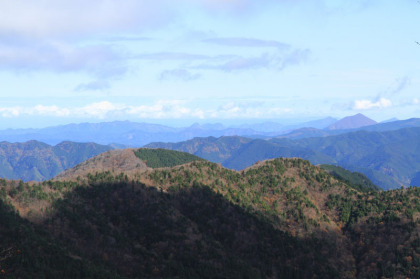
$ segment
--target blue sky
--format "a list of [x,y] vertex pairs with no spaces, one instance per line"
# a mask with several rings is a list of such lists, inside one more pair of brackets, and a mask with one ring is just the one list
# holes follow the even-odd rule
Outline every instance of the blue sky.
[[123,120],[160,123],[172,125],[188,125],[194,122],[207,123],[219,122],[232,123],[266,121],[293,122],[316,119],[331,116],[339,118],[358,113],[362,113],[378,121],[395,117],[402,119],[420,116],[420,44],[420,2],[413,0],[356,0],[352,1],[312,0],[119,0],[62,0],[58,1],[0,0],[0,128],[44,127],[58,124]]

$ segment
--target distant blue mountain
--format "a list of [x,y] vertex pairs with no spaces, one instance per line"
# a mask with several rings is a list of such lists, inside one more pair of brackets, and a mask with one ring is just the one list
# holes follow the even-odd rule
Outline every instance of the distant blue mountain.
[[326,129],[331,130],[344,130],[355,129],[359,128],[373,125],[377,124],[377,122],[369,118],[364,115],[359,113],[353,116],[350,116],[343,118],[336,122],[328,126]]
[[[420,118],[413,118],[405,120],[399,120],[391,122],[383,122],[371,125],[363,126],[358,128],[344,129],[332,129],[328,128],[326,129],[306,128],[302,128],[291,131],[287,133],[276,136],[278,138],[300,139],[314,137],[322,137],[338,135],[362,130],[369,131],[375,131],[379,132],[392,131],[404,128],[416,127],[420,127]],[[338,125],[339,128],[344,126]]]
[[[113,122],[71,124],[37,129],[10,129],[0,131],[0,140],[11,142],[25,142],[31,140],[36,140],[50,144],[57,144],[63,141],[86,142],[95,142],[101,144],[113,144],[120,147],[140,147],[151,142],[162,141],[174,142],[183,141],[197,137],[206,137],[211,136],[216,137],[237,135],[255,137],[268,137],[282,133],[286,130],[290,130],[292,126],[284,126],[278,123],[272,122],[268,122],[250,125],[243,125],[240,127],[225,127],[222,123],[210,124],[200,124],[196,123],[188,127],[177,128],[156,124],[131,122],[129,121],[117,121]],[[317,121],[314,121],[300,124],[292,127],[304,127],[308,125],[316,127],[322,127],[327,126],[329,122],[336,121],[332,118],[328,118]]]

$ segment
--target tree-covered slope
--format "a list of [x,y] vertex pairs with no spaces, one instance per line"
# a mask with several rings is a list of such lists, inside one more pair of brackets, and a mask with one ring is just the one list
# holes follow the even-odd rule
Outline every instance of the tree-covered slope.
[[[4,182],[3,198],[14,205],[22,215],[41,224],[46,233],[63,245],[64,250],[71,249],[71,255],[78,259],[95,260],[105,270],[117,270],[119,275],[131,278],[160,277],[201,278],[260,278],[265,277],[306,278],[314,273],[322,274],[322,278],[332,278],[342,274],[351,274],[353,266],[351,257],[339,257],[345,261],[344,265],[332,265],[328,256],[332,246],[323,244],[316,238],[301,238],[296,236],[296,231],[305,231],[294,221],[300,211],[305,213],[306,209],[294,209],[292,204],[284,220],[278,221],[274,215],[263,213],[262,196],[255,196],[255,210],[249,205],[244,207],[222,193],[212,183],[217,177],[221,181],[231,181],[233,194],[243,181],[239,173],[221,168],[213,163],[195,162],[170,169],[162,169],[141,174],[140,180],[134,181],[122,174],[115,177],[109,173],[98,173],[78,182],[45,182],[33,185],[22,183],[15,185],[11,182]],[[296,191],[289,189],[298,201],[310,204],[309,213],[314,210],[313,205]],[[308,219],[307,229],[317,228],[319,221]],[[288,227],[283,230],[278,226],[288,223],[288,215],[293,216]],[[267,173],[276,176],[277,171],[268,165]],[[262,182],[269,183],[271,176],[261,175]],[[41,266],[48,263],[41,258]],[[14,275],[15,270],[6,271]],[[286,171],[280,166],[280,173]],[[171,184],[170,179],[177,181]],[[257,195],[263,193],[258,190]]]
[[254,164],[259,161],[276,158],[283,157],[291,158],[296,157],[318,162],[320,161],[328,163],[334,163],[333,159],[319,152],[303,147],[296,146],[292,141],[285,139],[282,140],[285,144],[274,143],[266,140],[257,139],[250,142],[234,152],[231,157],[223,162],[222,165],[230,169],[241,170]]
[[[106,274],[115,271],[115,276],[130,278],[311,278],[418,278],[420,274],[420,202],[420,187],[379,192],[361,192],[302,159],[274,159],[259,163],[240,172],[234,171],[206,161],[196,161],[171,168],[148,169],[139,173],[114,175],[110,172],[97,172],[73,181],[48,181],[38,184],[19,183],[2,180],[0,188],[1,199],[15,207],[19,214],[37,223],[41,233],[57,242],[62,252],[74,259],[79,259]],[[37,258],[38,269],[49,264],[46,252]],[[7,269],[11,277],[15,276],[16,269]],[[77,277],[89,278],[89,273],[83,273]]]
[[25,181],[33,180],[38,181],[49,179],[61,172],[96,155],[111,149],[111,147],[92,143],[85,143],[63,142],[57,145],[53,146],[40,142],[32,141],[22,143],[16,143],[0,142],[0,177],[11,179],[21,179]]
[[[115,150],[112,150],[102,153],[79,164],[72,168],[60,173],[52,179],[57,181],[68,180],[75,180],[88,177],[91,174],[107,171],[115,175],[123,172],[129,175],[133,173],[140,173],[148,168],[145,162],[139,158],[135,154],[136,149],[119,149]],[[172,153],[176,151],[168,151]],[[194,155],[188,154],[190,156]]]
[[239,150],[247,144],[253,140],[244,137],[232,136],[225,136],[227,137],[214,138],[216,137],[195,138],[187,141],[176,143],[165,143],[161,142],[151,143],[145,146],[147,148],[161,148],[180,151],[187,152],[216,163],[222,163],[226,160],[230,158]]
[[353,171],[363,173],[377,185],[383,189],[393,189],[411,185],[411,181],[416,182],[415,176],[420,172],[420,140],[420,127],[414,127],[384,132],[358,131],[334,136],[307,138],[294,140],[282,138],[274,138],[270,140],[249,139],[233,137],[213,138],[199,138],[184,142],[171,144],[155,143],[148,145],[148,147],[173,149],[188,152],[202,157],[213,162],[217,162],[228,168],[239,170],[250,166],[258,161],[279,157],[298,157],[309,160],[312,164],[334,164]]
[[377,185],[373,184],[368,177],[361,173],[356,172],[352,172],[338,166],[324,164],[324,165],[319,166],[339,180],[340,180],[360,191],[364,192],[373,191],[378,191],[381,189]]
[[145,162],[148,167],[152,168],[156,168],[171,167],[188,163],[194,161],[200,161],[205,159],[196,156],[189,153],[183,152],[164,149],[157,149],[141,148],[134,151],[134,154],[139,158]]
[[86,258],[81,258],[74,255],[75,250],[59,241],[51,234],[42,227],[32,223],[18,215],[12,206],[7,203],[4,179],[2,181],[0,204],[0,276],[6,278],[114,278],[120,278],[111,267],[107,267],[102,263]]
[[[420,128],[408,128],[394,131],[382,132],[374,132],[360,131],[332,137],[303,139],[296,142],[298,145],[304,147],[320,152],[334,159],[336,164],[350,170],[361,172],[368,176],[374,183],[385,189],[399,188],[402,185],[409,186],[412,179],[420,169],[420,140]],[[315,162],[312,163],[325,163],[319,161]]]

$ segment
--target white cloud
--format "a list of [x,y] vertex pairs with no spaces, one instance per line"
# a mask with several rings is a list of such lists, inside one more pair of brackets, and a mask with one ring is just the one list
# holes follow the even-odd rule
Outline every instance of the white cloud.
[[16,0],[12,1],[2,0],[0,2],[0,33],[8,33],[28,37],[42,37],[85,36],[96,32],[119,31],[131,30],[155,25],[165,21],[169,17],[171,12],[176,6],[167,0],[152,1],[144,0],[124,0],[123,2],[114,0],[103,1],[101,0],[92,0],[88,1],[80,0],[62,0],[58,1],[50,0],[37,1],[23,0]]
[[288,108],[269,107],[260,102],[244,103],[238,103],[230,102],[224,105],[214,108],[200,109],[186,101],[178,100],[161,100],[149,105],[130,105],[119,103],[114,103],[107,101],[98,102],[79,107],[61,107],[54,105],[51,106],[39,105],[32,107],[6,107],[0,108],[0,116],[7,118],[14,118],[28,116],[48,116],[61,118],[86,119],[119,119],[123,118],[154,119],[189,119],[196,118],[200,119],[213,118],[221,119],[244,118],[267,118],[274,117],[290,113],[292,110]]
[[140,118],[160,119],[171,118],[196,117],[202,118],[204,116],[203,111],[196,109],[192,109],[186,106],[185,102],[177,100],[162,100],[150,105],[132,106],[124,104],[115,104],[108,101],[97,102],[85,106],[69,108],[67,107],[49,106],[39,105],[32,107],[6,107],[0,108],[0,115],[4,117],[35,116],[47,116],[64,117],[85,118],[104,119],[108,117],[121,116],[132,116]]
[[114,104],[110,102],[106,101],[102,101],[104,102],[99,102],[95,103],[82,107],[76,108],[72,110],[72,114],[77,117],[89,117],[103,119],[110,114],[115,114],[119,112],[123,112],[127,107],[126,105],[122,104]]
[[58,108],[60,107],[54,105],[52,106],[48,106],[38,105],[34,107],[34,109],[29,113],[31,114],[48,115],[62,117],[69,116],[70,114],[70,110],[66,108]]
[[[176,70],[161,70],[160,79],[175,79],[187,81],[198,79],[200,75],[189,72],[191,69],[198,68],[227,71],[246,70],[266,68],[281,70],[287,66],[307,61],[308,50],[293,49],[287,44],[277,41],[243,37],[227,37],[210,39],[206,42],[225,46],[268,47],[286,51],[286,53],[262,53],[253,57],[236,55],[226,55],[220,63],[220,57],[206,54],[192,54],[180,52],[161,52],[140,54],[125,44],[118,43],[119,40],[131,40],[148,41],[147,37],[141,36],[146,29],[163,27],[173,20],[182,20],[187,8],[213,13],[215,11],[237,11],[258,7],[259,4],[246,0],[181,0],[177,1],[163,0],[124,0],[123,2],[114,0],[92,0],[88,1],[76,0],[43,0],[38,2],[26,0],[0,0],[0,71],[28,71],[75,72],[89,75],[96,81],[75,86],[75,91],[104,90],[111,88],[112,81],[104,82],[106,80],[121,77],[131,69],[140,66],[136,59],[144,61],[180,61],[179,65],[175,66]],[[105,40],[102,38],[113,38],[118,41],[114,44],[112,39]]]
[[211,118],[229,119],[233,119],[266,118],[271,118],[281,116],[283,116],[292,112],[292,109],[288,108],[272,107],[268,106],[262,102],[230,102],[219,107],[215,110],[209,110],[207,115]]
[[126,0],[122,1],[112,0],[86,0],[44,0],[40,1],[22,0],[0,0],[0,35],[11,34],[15,36],[30,38],[77,38],[88,37],[94,34],[114,32],[132,33],[141,30],[158,27],[168,23],[184,10],[188,8],[190,10],[196,8],[211,12],[216,11],[240,11],[259,6],[252,1],[242,0],[180,0],[176,1],[166,0]]
[[[94,44],[92,40],[123,34],[137,34],[141,31],[155,25],[159,25],[171,17],[172,12],[178,8],[168,0],[151,1],[145,0],[124,0],[123,2],[114,0],[92,0],[88,1],[76,0],[44,0],[35,2],[27,0],[16,0],[12,1],[0,0],[0,70],[9,71],[42,71],[65,72],[84,72],[101,79],[119,77],[128,71],[127,62],[129,58],[122,47],[104,41]],[[93,84],[81,85],[80,90],[85,87],[91,88]]]
[[205,113],[202,110],[189,108],[185,101],[177,100],[161,100],[150,106],[145,105],[139,106],[133,106],[127,107],[127,113],[133,116],[140,118],[163,119],[168,119],[173,118],[177,119],[184,118],[196,118],[194,117],[203,118]]
[[38,105],[34,107],[23,107],[19,106],[11,107],[4,107],[0,108],[0,116],[8,118],[17,117],[25,115],[29,115],[52,116],[56,116],[61,117],[70,116],[70,110],[66,108],[61,108],[57,106],[50,106]]
[[419,104],[420,103],[419,99],[415,98],[414,98],[412,103],[415,105]]
[[46,42],[39,42],[31,44],[22,44],[14,42],[7,42],[0,45],[0,70],[12,70],[16,71],[29,70],[45,70],[59,72],[68,72],[83,71],[99,77],[109,77],[121,75],[126,71],[124,64],[124,58],[110,47],[105,45],[94,45],[82,47],[74,46],[63,42],[51,41]]
[[389,100],[384,98],[380,98],[378,101],[374,102],[373,102],[369,100],[356,100],[354,103],[353,109],[357,110],[361,110],[378,109],[387,108],[392,106],[392,102]]
[[2,107],[4,108],[0,108],[0,112],[1,116],[7,118],[16,117],[21,115],[22,109],[21,107]]

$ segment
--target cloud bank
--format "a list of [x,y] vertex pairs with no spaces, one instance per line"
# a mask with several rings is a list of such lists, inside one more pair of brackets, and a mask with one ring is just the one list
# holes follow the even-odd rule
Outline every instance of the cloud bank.
[[389,100],[384,98],[380,98],[379,100],[373,102],[369,100],[356,100],[354,103],[353,109],[356,110],[362,110],[377,109],[381,109],[388,108],[392,106],[392,102]]
[[292,112],[292,109],[273,106],[268,106],[262,102],[238,102],[230,102],[224,105],[212,108],[211,107],[198,109],[195,105],[181,100],[161,100],[149,105],[129,105],[121,103],[114,103],[106,101],[92,103],[85,106],[77,107],[60,107],[55,105],[49,106],[39,105],[32,107],[23,107],[19,106],[13,107],[0,107],[0,116],[4,118],[15,118],[24,116],[39,117],[37,116],[82,118],[97,119],[101,120],[108,119],[130,118],[149,119],[212,119],[259,118],[270,118],[287,114]]

